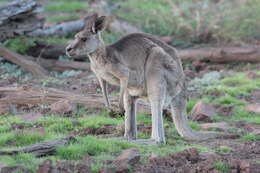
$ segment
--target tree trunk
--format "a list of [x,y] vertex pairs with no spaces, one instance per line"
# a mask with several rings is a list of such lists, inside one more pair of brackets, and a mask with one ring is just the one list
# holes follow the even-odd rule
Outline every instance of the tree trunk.
[[0,56],[9,61],[20,66],[26,70],[30,72],[34,75],[39,77],[43,77],[43,78],[47,76],[47,71],[41,67],[41,66],[34,62],[26,59],[26,58],[21,55],[17,54],[18,53],[13,52],[7,48],[0,46]]

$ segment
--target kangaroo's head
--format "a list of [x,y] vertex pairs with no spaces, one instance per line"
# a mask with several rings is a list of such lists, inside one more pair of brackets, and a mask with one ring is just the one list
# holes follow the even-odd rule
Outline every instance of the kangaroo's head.
[[96,51],[99,48],[104,45],[103,41],[100,35],[100,32],[104,30],[106,26],[107,22],[107,20],[105,16],[98,17],[97,13],[92,15],[85,18],[85,28],[80,32],[75,35],[75,39],[66,47],[66,54],[71,57],[75,57],[86,56],[86,55]]

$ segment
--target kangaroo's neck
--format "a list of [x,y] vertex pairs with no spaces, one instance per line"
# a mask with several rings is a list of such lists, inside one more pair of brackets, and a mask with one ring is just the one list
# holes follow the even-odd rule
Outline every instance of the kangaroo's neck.
[[98,45],[98,49],[97,49],[93,52],[89,54],[89,57],[91,62],[100,63],[104,63],[104,62],[107,58],[107,54],[106,47],[105,43],[102,41],[101,40],[99,47]]

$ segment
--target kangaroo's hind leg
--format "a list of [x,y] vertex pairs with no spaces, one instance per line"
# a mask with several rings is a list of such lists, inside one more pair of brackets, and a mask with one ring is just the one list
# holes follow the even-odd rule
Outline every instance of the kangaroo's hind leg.
[[156,83],[156,79],[149,82],[149,81],[147,82],[151,84],[150,85],[148,88],[148,98],[150,102],[152,114],[152,130],[151,139],[155,141],[158,144],[164,144],[165,142],[165,135],[163,123],[163,107],[165,99],[166,89],[166,85],[165,87],[164,81],[157,81]]
[[124,99],[125,117],[125,132],[124,137],[128,140],[135,140],[137,137],[137,133],[136,116],[136,98],[130,95],[129,94],[127,90],[125,90],[124,95]]

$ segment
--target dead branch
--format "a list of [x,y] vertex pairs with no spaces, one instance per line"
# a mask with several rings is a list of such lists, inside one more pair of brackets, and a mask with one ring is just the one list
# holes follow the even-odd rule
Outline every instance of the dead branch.
[[246,62],[259,63],[260,61],[260,48],[258,47],[245,48],[241,47],[228,47],[224,48],[208,48],[192,49],[182,50],[178,51],[179,56],[184,60],[192,60],[190,61],[199,60],[205,62],[227,63],[236,62]]
[[46,77],[48,73],[47,72],[46,70],[41,67],[41,66],[34,62],[26,59],[26,58],[21,55],[18,54],[10,50],[9,49],[2,46],[0,46],[0,56],[9,61],[20,66],[26,70],[30,72],[34,75],[41,77]]
[[76,141],[75,137],[71,136],[67,136],[69,137],[62,138],[47,142],[42,142],[28,146],[25,147],[20,149],[7,151],[0,151],[0,155],[13,155],[21,153],[31,153],[33,154],[37,157],[45,156],[54,154],[57,146],[62,145],[67,145],[71,143]]

